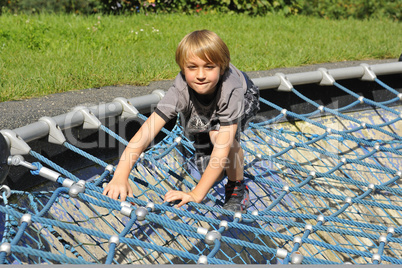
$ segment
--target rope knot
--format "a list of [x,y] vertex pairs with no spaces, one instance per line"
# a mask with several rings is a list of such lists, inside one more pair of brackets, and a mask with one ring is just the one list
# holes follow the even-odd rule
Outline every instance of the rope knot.
[[31,174],[36,176],[39,175],[40,169],[43,167],[41,163],[37,162],[33,162],[32,165],[38,168],[35,170],[30,170]]

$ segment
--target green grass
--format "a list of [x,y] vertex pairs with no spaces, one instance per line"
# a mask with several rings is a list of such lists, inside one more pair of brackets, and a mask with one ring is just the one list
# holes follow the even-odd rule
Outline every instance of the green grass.
[[368,59],[397,58],[402,51],[402,38],[401,23],[389,21],[374,21],[344,20],[334,21],[300,16],[286,17],[271,15],[264,17],[251,17],[243,15],[207,15],[197,16],[171,15],[105,16],[43,15],[32,16],[20,15],[4,15],[0,17],[0,101],[14,100],[39,96],[59,92],[112,85],[128,84],[133,85],[144,85],[154,80],[173,79],[179,70],[174,60],[174,53],[178,43],[184,35],[193,30],[206,28],[217,32],[227,44],[231,52],[233,64],[245,71],[265,70],[280,67],[290,67],[316,63]]

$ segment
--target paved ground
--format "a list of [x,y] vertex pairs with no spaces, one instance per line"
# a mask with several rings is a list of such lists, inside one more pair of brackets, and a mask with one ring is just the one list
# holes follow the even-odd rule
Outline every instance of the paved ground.
[[[27,100],[4,102],[0,103],[0,129],[14,129],[35,122],[40,118],[44,116],[48,116],[52,117],[58,115],[68,112],[77,106],[83,105],[88,107],[96,105],[100,103],[111,102],[114,98],[119,97],[130,98],[150,94],[153,90],[158,89],[167,90],[173,82],[171,80],[154,82],[147,86],[111,86],[54,94],[39,98],[35,98]],[[292,68],[288,68],[274,69],[265,71],[247,72],[251,78],[271,76],[278,72],[285,73],[292,73],[312,71],[322,68],[333,69],[360,65],[362,63],[375,64],[399,61],[397,59],[391,59],[387,60],[350,61],[344,62],[321,64]]]

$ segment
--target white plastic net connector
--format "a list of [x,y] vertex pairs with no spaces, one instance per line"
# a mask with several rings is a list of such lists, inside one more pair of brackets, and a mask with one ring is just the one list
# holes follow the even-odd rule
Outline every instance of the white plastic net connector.
[[284,185],[282,188],[282,190],[288,193],[290,192],[290,189],[288,185]]
[[215,230],[208,232],[205,237],[205,242],[210,245],[213,245],[215,242],[215,240],[220,240],[222,236],[221,237],[221,233]]
[[401,171],[397,171],[395,174],[396,177],[397,175],[400,179],[402,175],[402,172]]
[[321,222],[325,222],[325,219],[323,215],[318,215],[317,217],[317,221]]
[[155,209],[155,204],[153,202],[149,202],[146,204],[146,208],[149,209],[151,210],[149,211],[154,211]]
[[286,116],[287,110],[288,109],[283,109],[282,108],[281,113]]
[[20,224],[23,224],[21,223],[26,222],[28,226],[31,225],[32,221],[32,217],[31,214],[24,214],[20,219]]
[[374,149],[378,151],[380,148],[380,144],[379,143],[375,143],[374,148]]
[[388,227],[387,232],[389,234],[390,234],[394,235],[395,231],[395,228],[393,227]]
[[242,220],[242,213],[240,212],[235,212],[234,217],[234,219],[239,219],[238,223],[239,222],[243,221]]
[[250,213],[254,216],[258,216],[259,215],[259,211],[258,210],[254,210]]
[[142,152],[139,157],[139,158],[143,159],[141,158],[144,158],[145,154],[146,153]]
[[346,197],[345,199],[345,203],[348,203],[350,206],[353,202],[352,201],[352,198],[350,197]]
[[225,230],[227,231],[229,229],[228,222],[226,220],[222,220],[219,225],[219,228],[224,227]]
[[368,189],[371,189],[373,192],[375,189],[375,185],[372,183],[371,182],[368,186]]
[[178,138],[177,136],[174,140],[174,142],[178,144],[178,145],[181,144],[182,138],[178,136]]
[[330,128],[326,128],[326,132],[329,134],[332,134],[332,129]]
[[138,207],[135,212],[138,221],[141,221],[145,220],[145,219],[148,214],[148,210],[144,207]]
[[293,141],[292,141],[289,143],[290,145],[293,149],[296,148],[296,143]]
[[316,172],[314,171],[310,171],[309,174],[309,176],[312,176],[312,178],[316,178]]
[[400,94],[397,94],[397,97],[400,99],[398,100],[402,100],[402,93],[398,93]]
[[109,243],[113,243],[117,245],[119,245],[120,241],[119,243],[119,237],[116,235],[112,235],[109,239]]
[[288,252],[287,250],[282,248],[278,248],[276,253],[276,257],[280,259],[285,259],[287,256]]
[[207,256],[203,255],[201,255],[198,260],[197,263],[198,264],[208,264],[208,260]]
[[297,252],[293,252],[290,257],[291,261],[291,264],[301,264],[304,258],[304,257],[300,252],[296,251]]
[[120,211],[121,214],[128,217],[131,217],[131,212],[132,214],[133,208],[131,207],[123,206]]
[[7,242],[5,242],[1,244],[0,247],[0,252],[5,252],[7,256],[10,255],[11,251],[11,244]]
[[364,102],[364,97],[362,96],[361,95],[358,99],[361,104],[365,103]]
[[121,207],[131,207],[132,206],[130,202],[126,201],[123,201],[120,203]]
[[361,122],[361,127],[364,129],[368,128],[367,127],[367,125],[364,121],[362,124]]
[[297,244],[295,243],[301,244],[302,242],[302,238],[299,236],[295,236],[293,239],[293,243],[294,243]]
[[208,229],[207,229],[203,227],[198,227],[197,229],[197,233],[201,235],[206,235],[208,233]]
[[311,233],[313,230],[313,226],[310,224],[306,224],[305,226],[305,230],[309,230]]
[[318,107],[318,109],[322,114],[324,111],[324,105],[323,107],[322,105]]
[[381,255],[377,253],[376,253],[374,254],[373,254],[372,259],[373,263],[375,261],[378,261],[378,263],[381,263]]
[[380,235],[378,241],[380,244],[382,242],[386,244],[387,243],[387,239],[386,235]]
[[107,171],[111,174],[113,173],[114,166],[110,164],[106,166],[105,169]]
[[347,161],[346,157],[341,157],[340,162],[343,162],[341,163],[346,164],[347,162]]

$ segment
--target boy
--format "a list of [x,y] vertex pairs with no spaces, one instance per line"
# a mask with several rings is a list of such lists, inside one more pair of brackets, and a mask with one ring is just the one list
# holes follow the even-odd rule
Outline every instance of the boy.
[[202,140],[207,140],[212,146],[206,148],[209,159],[199,155],[200,149],[194,157],[199,170],[202,174],[198,184],[192,191],[188,192],[169,190],[163,199],[168,202],[179,200],[178,208],[189,202],[201,202],[216,181],[222,179],[225,171],[228,177],[228,182],[225,186],[225,204],[223,208],[228,210],[245,212],[249,202],[249,195],[247,186],[243,182],[243,170],[244,162],[243,151],[240,145],[240,131],[244,128],[246,121],[256,114],[259,108],[259,90],[246,75],[230,64],[230,53],[225,43],[213,32],[206,30],[192,32],[185,36],[179,44],[176,53],[176,62],[180,67],[181,71],[176,78],[173,85],[158,104],[156,109],[131,140],[121,157],[113,178],[102,193],[116,200],[119,196],[122,201],[128,196],[132,196],[132,190],[128,182],[128,176],[134,164],[142,153],[167,122],[178,114],[182,114],[185,135],[195,142],[195,146]]

